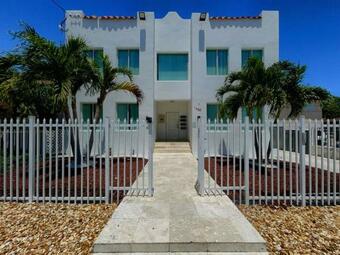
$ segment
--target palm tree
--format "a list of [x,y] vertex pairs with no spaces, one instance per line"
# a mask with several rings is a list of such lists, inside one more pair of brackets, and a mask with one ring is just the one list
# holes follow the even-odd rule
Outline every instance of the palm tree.
[[[92,82],[96,79],[96,73],[95,68],[92,63],[88,59],[85,52],[88,48],[84,40],[80,38],[69,38],[64,45],[58,46],[53,42],[42,37],[30,26],[24,24],[24,29],[16,34],[15,32],[15,37],[21,41],[22,45],[20,54],[22,59],[21,63],[23,67],[22,78],[27,81],[35,81],[44,84],[49,83],[53,85],[55,92],[55,104],[59,105],[63,108],[64,114],[66,118],[77,118],[76,103],[76,94],[83,85]],[[68,100],[71,100],[71,109],[68,108]]]
[[[269,113],[276,123],[279,117],[281,112],[286,106],[290,106],[290,110],[289,117],[295,117],[301,112],[305,104],[322,99],[328,96],[328,92],[320,87],[308,87],[303,85],[302,82],[306,67],[298,65],[285,61],[276,63],[266,69],[262,61],[256,58],[250,58],[244,69],[238,72],[234,72],[226,77],[224,85],[218,89],[216,96],[221,107],[220,116],[224,117],[228,117],[233,119],[237,117],[238,110],[243,107],[246,111],[251,120],[258,121],[262,119],[262,111],[265,106],[269,106]],[[260,159],[259,144],[259,131],[255,130],[255,147],[256,157]],[[271,152],[269,145],[267,152],[267,159]]]
[[[118,91],[122,91],[131,94],[135,97],[138,104],[142,102],[143,98],[143,93],[139,86],[133,82],[133,76],[130,70],[123,68],[119,68],[113,67],[107,55],[104,55],[102,60],[103,62],[102,68],[97,68],[97,75],[98,79],[87,87],[87,92],[92,95],[98,94],[96,106],[95,110],[94,123],[98,123],[99,122],[101,110],[104,102],[107,96],[111,92]],[[90,137],[89,145],[90,143],[90,151],[91,153],[93,142],[93,131]],[[119,76],[126,76],[129,80],[122,81],[118,81],[117,78]]]
[[10,116],[13,116],[13,110],[15,109],[14,105],[14,101],[10,100],[11,98],[10,93],[14,86],[17,82],[16,82],[18,78],[18,72],[15,68],[19,61],[19,58],[12,54],[8,54],[6,55],[0,56],[0,100],[1,106],[7,109],[7,114],[9,113]]
[[279,74],[278,82],[272,84],[271,86],[273,97],[268,103],[270,106],[270,113],[274,120],[278,119],[283,108],[285,108],[288,104],[290,107],[290,111],[288,117],[295,117],[300,114],[306,104],[327,99],[329,96],[329,92],[321,87],[313,86],[307,86],[302,83],[306,70],[306,66],[297,65],[288,61],[282,61],[275,63],[267,69]]
[[[76,100],[76,94],[83,85],[96,82],[96,69],[92,62],[86,57],[86,51],[88,48],[84,40],[80,38],[68,38],[67,42],[63,45],[59,46],[53,42],[41,36],[30,26],[24,24],[24,29],[14,35],[21,41],[21,52],[19,52],[21,59],[21,64],[23,67],[22,75],[23,79],[29,82],[37,82],[42,84],[50,84],[54,89],[55,94],[54,99],[54,104],[63,111],[64,115],[67,119],[73,119],[77,118]],[[80,151],[79,138],[77,144],[75,144],[75,136],[79,136],[77,129],[71,131],[71,135],[70,140],[73,152],[76,145],[78,151]],[[78,152],[78,163],[81,159],[81,156]],[[71,107],[67,104],[71,101]]]

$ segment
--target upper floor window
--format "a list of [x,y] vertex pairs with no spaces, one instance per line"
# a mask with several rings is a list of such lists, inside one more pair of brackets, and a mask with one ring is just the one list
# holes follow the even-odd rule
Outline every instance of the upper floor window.
[[225,50],[220,49],[218,50],[207,50],[206,53],[207,73],[209,75],[226,75],[228,72],[228,50],[224,49]]
[[137,49],[126,49],[122,50],[118,50],[118,67],[128,68],[132,73],[132,74],[137,75],[139,74],[139,50]]
[[188,54],[158,54],[157,57],[157,80],[165,81],[172,80],[188,80]]
[[249,49],[245,50],[242,50],[242,68],[246,65],[249,58],[251,57],[255,57],[261,60],[263,60],[263,50],[259,49],[255,50]]
[[90,49],[85,51],[86,55],[95,62],[97,66],[101,69],[103,68],[103,49]]

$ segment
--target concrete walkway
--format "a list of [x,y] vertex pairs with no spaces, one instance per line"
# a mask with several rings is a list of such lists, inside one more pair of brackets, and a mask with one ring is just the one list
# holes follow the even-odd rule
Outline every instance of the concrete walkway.
[[[230,200],[227,196],[207,197],[200,197],[194,188],[197,172],[197,165],[196,160],[190,152],[190,148],[185,149],[183,144],[170,143],[161,145],[156,144],[154,156],[154,178],[155,192],[153,197],[125,197],[114,213],[96,241],[94,247],[93,253],[112,253],[153,252],[159,254],[178,252],[199,252],[204,255],[208,252],[262,252],[266,250],[264,240]],[[164,146],[172,147],[172,151],[176,151],[176,146],[182,152],[178,153],[164,153]]]

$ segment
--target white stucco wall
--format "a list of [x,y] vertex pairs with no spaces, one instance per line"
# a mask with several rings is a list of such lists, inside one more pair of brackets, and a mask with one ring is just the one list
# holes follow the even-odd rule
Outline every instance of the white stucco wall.
[[[116,21],[95,19],[81,19],[84,13],[80,11],[68,11],[66,24],[67,36],[79,36],[85,39],[89,46],[95,48],[102,48],[109,57],[113,65],[117,66],[117,53],[118,49],[139,49],[139,56],[140,60],[139,75],[134,75],[134,82],[139,85],[144,93],[144,98],[143,102],[139,107],[139,115],[140,119],[145,119],[145,116],[154,116],[154,55],[154,14],[147,12],[145,21],[139,20],[140,19]],[[137,101],[133,97],[123,92],[111,92],[105,100],[103,108],[103,117],[107,117],[116,118],[116,103],[133,103]],[[88,102],[96,102],[96,97],[85,93],[85,90],[81,90],[77,95],[79,117],[80,115],[80,104]],[[80,17],[69,17],[78,13]],[[146,35],[144,40],[143,32]]]
[[156,19],[155,24],[155,64],[157,61],[157,53],[184,53],[188,54],[189,63],[188,64],[188,80],[184,81],[157,81],[155,76],[155,100],[190,100],[191,96],[190,92],[191,80],[190,70],[191,68],[190,58],[191,54],[190,48],[191,50],[190,26],[191,22],[187,19],[183,19],[175,12],[169,12],[166,16],[161,19]]
[[[216,91],[224,82],[225,76],[208,76],[206,69],[206,49],[228,49],[228,67],[229,72],[241,70],[241,55],[242,49],[262,49],[264,54],[263,57],[264,64],[268,66],[279,60],[279,45],[278,12],[274,11],[261,11],[261,19],[255,20],[239,20],[217,21],[209,21],[208,17],[205,21],[199,21],[199,13],[193,13],[191,26],[192,70],[192,114],[191,114],[194,127],[198,116],[202,116],[202,120],[206,122],[206,107],[207,103],[216,103]],[[193,127],[192,132],[192,148],[193,152],[197,152],[197,129]]]
[[[208,76],[206,69],[206,49],[228,49],[228,72],[241,70],[241,49],[262,49],[264,53],[263,60],[267,66],[279,60],[279,19],[277,11],[261,11],[261,19],[251,19],[219,20],[215,21],[209,20],[209,13],[205,21],[199,21],[199,13],[193,13],[190,19],[184,19],[174,12],[170,12],[164,17],[156,20],[153,13],[146,12],[146,21],[137,19],[133,20],[122,20],[118,21],[95,19],[83,19],[84,13],[80,11],[68,11],[66,24],[67,36],[82,36],[91,47],[104,49],[104,53],[109,56],[113,64],[117,66],[117,49],[131,48],[140,49],[140,67],[139,74],[134,77],[135,82],[144,90],[145,98],[140,108],[139,116],[142,120],[147,116],[153,116],[157,122],[157,102],[169,100],[187,102],[188,124],[188,137],[195,155],[197,150],[197,139],[196,118],[201,115],[203,121],[206,121],[206,103],[216,103],[215,92],[223,83],[225,76]],[[157,53],[185,53],[189,55],[188,81],[157,81]],[[116,117],[116,104],[120,102],[134,102],[133,97],[123,93],[110,93],[104,104],[104,117]],[[95,96],[86,95],[85,91],[80,91],[77,96],[79,106],[83,102],[96,102]],[[80,17],[73,17],[75,13]],[[153,127],[157,128],[156,122]]]

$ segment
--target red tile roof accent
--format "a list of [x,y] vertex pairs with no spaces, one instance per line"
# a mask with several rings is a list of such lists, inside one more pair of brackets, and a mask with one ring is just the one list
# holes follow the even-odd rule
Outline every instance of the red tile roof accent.
[[221,21],[234,20],[249,19],[254,20],[261,19],[261,16],[241,16],[237,17],[223,16],[212,16],[208,18],[210,19],[208,20],[215,21]]
[[138,17],[132,16],[103,16],[87,15],[83,17],[85,18],[83,19],[95,19],[112,20],[134,20]]

